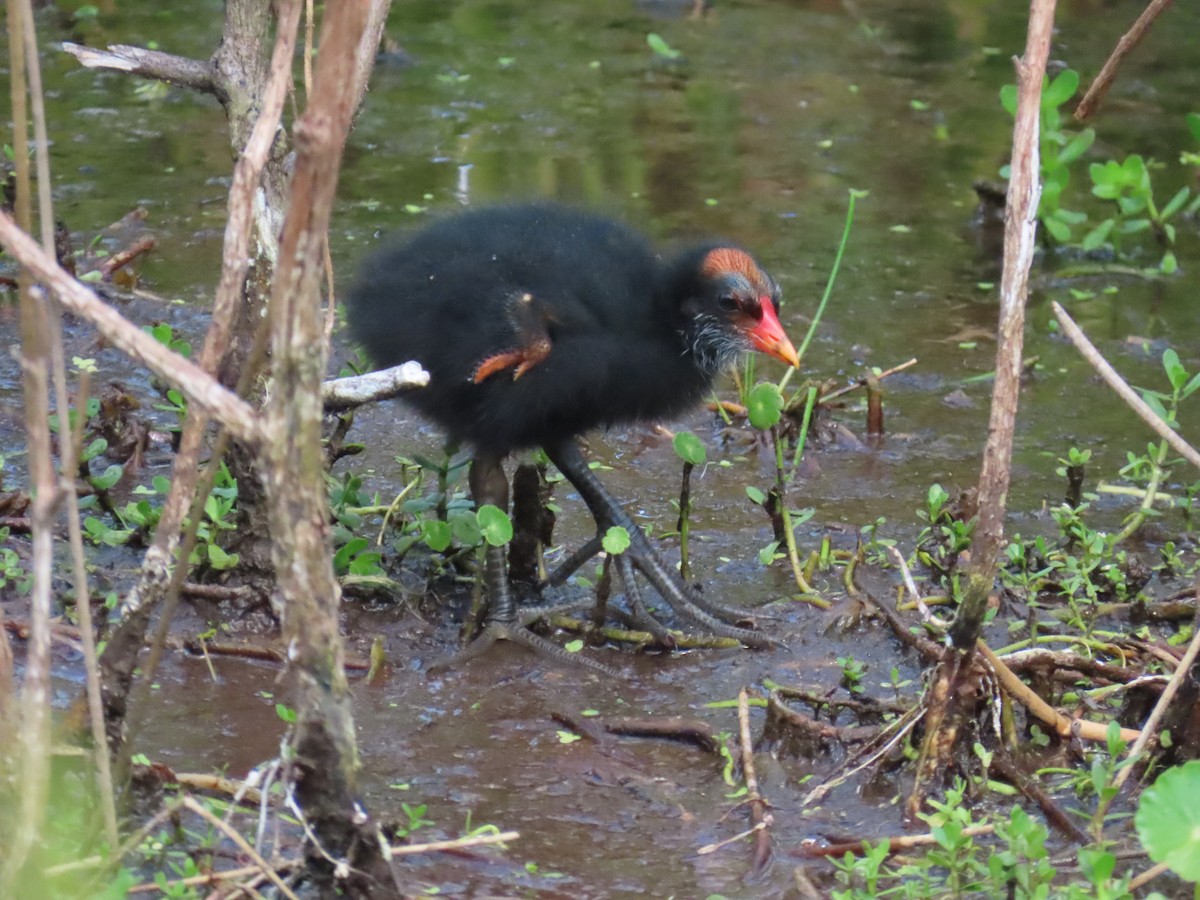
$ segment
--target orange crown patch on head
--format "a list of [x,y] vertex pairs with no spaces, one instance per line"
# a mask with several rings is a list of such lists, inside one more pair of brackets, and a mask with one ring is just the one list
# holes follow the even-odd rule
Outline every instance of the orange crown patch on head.
[[737,272],[743,275],[758,289],[764,290],[766,285],[761,271],[751,256],[744,251],[734,248],[722,247],[709,251],[702,261],[701,272],[706,277],[715,278],[726,272]]

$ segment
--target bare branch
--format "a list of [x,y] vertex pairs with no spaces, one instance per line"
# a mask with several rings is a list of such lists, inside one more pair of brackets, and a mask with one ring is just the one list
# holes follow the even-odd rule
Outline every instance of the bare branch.
[[341,410],[360,406],[372,402],[389,399],[409,390],[428,386],[430,374],[416,361],[411,361],[386,369],[354,376],[325,381],[322,386],[323,405],[327,411]]
[[1147,7],[1135,22],[1119,41],[1076,109],[1073,117],[1078,121],[1084,121],[1093,114],[1103,100],[1116,77],[1117,71],[1122,61],[1143,39],[1151,26],[1161,13],[1171,4],[1173,0],[1151,0]]
[[1102,378],[1134,412],[1177,452],[1193,465],[1200,469],[1200,453],[1189,444],[1148,406],[1121,377],[1103,357],[1061,305],[1052,301],[1052,309],[1067,336]]
[[[1084,719],[1073,719],[1059,712],[1024,683],[983,641],[978,641],[977,649],[992,668],[1001,684],[1011,697],[1023,705],[1031,714],[1054,730],[1059,737],[1069,739],[1073,737],[1103,743],[1107,736],[1107,726],[1099,723]],[[1122,740],[1132,741],[1141,737],[1138,730],[1121,728]]]
[[46,254],[7,214],[0,211],[0,244],[53,293],[66,308],[89,321],[111,343],[187,396],[189,400],[226,426],[241,440],[255,445],[260,440],[261,430],[257,415],[251,407],[187,359],[172,351],[122,316],[58,265],[52,254]]
[[219,86],[214,68],[209,61],[201,61],[171,54],[128,45],[110,45],[105,51],[68,42],[64,42],[61,49],[75,57],[84,68],[113,71],[119,71],[165,82],[222,98],[224,92]]

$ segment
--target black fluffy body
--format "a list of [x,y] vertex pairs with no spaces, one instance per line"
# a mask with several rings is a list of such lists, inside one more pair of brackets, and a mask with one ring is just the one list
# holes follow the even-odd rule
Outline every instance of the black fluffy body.
[[[521,448],[547,445],[601,426],[673,416],[693,405],[708,392],[718,371],[750,346],[744,337],[723,323],[720,280],[701,276],[701,261],[714,244],[696,247],[667,262],[657,256],[643,237],[626,226],[596,215],[548,203],[480,209],[445,218],[369,256],[346,300],[351,330],[377,364],[387,366],[415,359],[430,372],[430,384],[405,398],[453,437],[496,457]],[[532,295],[530,314],[539,318],[551,344],[549,354],[514,380],[512,370],[502,370],[476,384],[473,373],[484,360],[519,347],[527,340],[513,314],[514,304],[525,294]]]

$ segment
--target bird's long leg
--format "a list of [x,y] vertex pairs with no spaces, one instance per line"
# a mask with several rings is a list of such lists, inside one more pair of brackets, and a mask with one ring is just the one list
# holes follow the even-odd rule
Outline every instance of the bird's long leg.
[[[485,579],[488,596],[488,610],[483,631],[460,652],[430,665],[429,672],[445,670],[483,654],[498,641],[505,640],[521,645],[532,652],[559,662],[588,668],[606,675],[619,677],[619,672],[580,654],[573,654],[532,632],[525,624],[510,589],[505,556],[506,547],[489,545],[485,548]],[[509,490],[501,459],[494,456],[477,454],[471,464],[469,480],[472,495],[477,505],[492,504],[508,512]]]
[[[592,514],[601,533],[611,526],[623,526],[629,533],[631,544],[624,554],[638,571],[642,572],[664,599],[679,615],[705,628],[712,635],[734,638],[749,646],[761,648],[777,646],[777,642],[759,632],[727,624],[745,619],[748,612],[722,606],[703,599],[661,560],[653,546],[619,503],[607,490],[587,465],[574,440],[566,440],[544,448],[551,460],[579,492]],[[584,561],[579,558],[584,550],[593,550],[593,540],[555,571],[554,578],[570,563],[577,567]]]

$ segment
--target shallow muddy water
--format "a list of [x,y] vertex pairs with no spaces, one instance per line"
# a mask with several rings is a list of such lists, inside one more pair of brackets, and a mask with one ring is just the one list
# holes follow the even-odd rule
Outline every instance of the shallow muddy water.
[[[794,498],[815,512],[797,534],[805,553],[828,534],[837,548],[854,548],[859,527],[885,517],[881,531],[910,550],[929,485],[967,486],[976,481],[991,385],[975,379],[993,366],[998,268],[974,222],[976,178],[998,181],[1012,127],[996,96],[1024,43],[1026,5],[1007,2],[720,3],[701,21],[678,15],[690,2],[539,3],[397,2],[387,33],[399,46],[381,63],[346,156],[331,242],[341,284],[382,232],[413,226],[457,205],[545,195],[619,214],[662,241],[723,233],[752,249],[785,290],[784,325],[797,337],[807,326],[833,259],[850,189],[866,190],[828,313],[804,363],[805,375],[845,380],[916,357],[919,364],[886,381],[887,436],[880,443],[828,442],[811,446]],[[915,694],[919,674],[882,626],[843,623],[850,606],[835,574],[817,582],[833,609],[773,602],[765,625],[791,652],[697,652],[668,656],[601,653],[627,675],[620,682],[550,665],[506,646],[454,673],[429,679],[423,669],[451,648],[457,634],[449,613],[426,624],[401,608],[347,608],[346,636],[359,658],[381,634],[393,668],[379,685],[353,685],[367,804],[383,819],[403,818],[402,804],[425,804],[432,824],[416,836],[457,836],[470,821],[522,832],[507,852],[413,861],[412,886],[468,896],[785,896],[802,839],[898,833],[900,785],[884,778],[835,790],[818,809],[799,810],[803,778],[833,763],[760,755],[763,790],[775,806],[776,862],[756,884],[744,881],[750,854],[744,841],[703,856],[697,851],[749,827],[722,779],[720,761],[687,745],[636,739],[562,743],[552,713],[697,717],[734,732],[734,712],[703,706],[769,680],[836,693],[842,655],[868,663],[867,694],[882,697],[893,664]],[[141,267],[141,286],[187,307],[135,302],[125,312],[199,336],[219,259],[230,158],[217,104],[174,89],[151,95],[122,75],[97,75],[46,49],[57,212],[85,243],[138,204],[160,245]],[[1058,259],[1036,269],[1025,355],[1041,360],[1022,393],[1009,529],[1025,533],[1054,528],[1041,509],[1063,497],[1056,461],[1073,445],[1093,449],[1092,471],[1107,478],[1150,437],[1050,327],[1049,300],[1063,301],[1104,353],[1136,385],[1164,387],[1159,357],[1170,344],[1191,372],[1200,367],[1199,257],[1195,222],[1179,222],[1181,273],[1158,282],[1103,277],[1067,283],[1053,278]],[[174,656],[160,675],[159,700],[139,750],[180,770],[245,770],[278,752],[277,668],[218,658],[214,683],[203,661]],[[1097,121],[1096,159],[1137,152],[1163,163],[1153,177],[1162,201],[1195,175],[1177,163],[1180,149],[1195,149],[1182,121],[1200,94],[1200,11],[1180,3],[1126,64]],[[680,423],[707,441],[710,463],[694,480],[694,568],[709,594],[752,607],[788,593],[788,572],[757,561],[771,527],[743,490],[769,484],[771,460],[760,448],[723,441],[711,415],[701,410]],[[119,11],[69,25],[48,16],[38,22],[43,40],[157,44],[164,50],[207,57],[219,33],[219,2],[121,3]],[[669,440],[646,426],[588,437],[588,449],[638,520],[670,529],[679,468]],[[367,443],[365,455],[342,462],[387,497],[402,485],[394,454],[437,449],[437,436],[395,403],[360,411],[351,438]],[[1053,59],[1091,77],[1138,10],[1137,3],[1063,2]],[[149,379],[74,328],[68,354],[95,357],[103,376],[149,394]],[[20,438],[18,373],[6,354],[0,366],[0,441],[12,448]],[[559,487],[560,539],[571,546],[588,533],[579,498]],[[645,41],[655,31],[684,55],[676,63],[656,57]],[[114,589],[125,584],[132,557],[106,559]],[[834,418],[861,435],[863,414],[852,407]],[[1117,524],[1130,505],[1109,499],[1102,516]],[[63,658],[62,697],[73,693],[72,659]],[[1196,416],[1183,416],[1185,435],[1197,440]],[[16,324],[6,316],[0,330],[15,342]],[[334,371],[351,352],[339,342]]]

